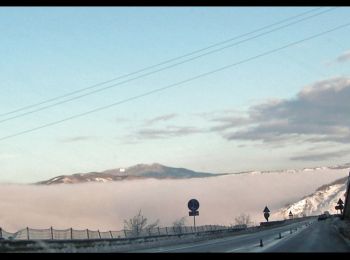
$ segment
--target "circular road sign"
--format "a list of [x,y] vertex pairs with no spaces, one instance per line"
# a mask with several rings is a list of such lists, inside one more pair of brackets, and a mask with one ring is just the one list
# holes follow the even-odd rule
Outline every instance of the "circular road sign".
[[199,208],[199,204],[198,200],[194,199],[191,199],[188,203],[188,207],[191,211],[195,211]]

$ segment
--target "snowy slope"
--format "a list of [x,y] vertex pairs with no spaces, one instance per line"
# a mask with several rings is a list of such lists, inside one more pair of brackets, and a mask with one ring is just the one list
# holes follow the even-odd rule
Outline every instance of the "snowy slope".
[[292,204],[285,207],[278,211],[274,216],[281,218],[287,218],[290,211],[292,212],[294,216],[300,216],[307,215],[305,216],[313,215],[317,215],[321,214],[325,211],[329,211],[332,215],[338,212],[334,209],[340,197],[344,202],[346,189],[347,177],[338,180],[327,185],[323,185],[323,186],[319,188],[313,193]]

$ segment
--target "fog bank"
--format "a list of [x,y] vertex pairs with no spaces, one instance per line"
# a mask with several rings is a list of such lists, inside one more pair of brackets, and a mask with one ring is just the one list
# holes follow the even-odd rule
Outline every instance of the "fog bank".
[[320,186],[348,175],[348,169],[335,170],[321,169],[311,171],[256,173],[250,173],[204,178],[199,178],[183,180],[161,180],[151,179],[105,183],[65,184],[47,186],[4,184],[0,184],[0,226],[7,231],[13,232],[28,226],[32,228],[47,228],[51,226],[57,229],[64,229],[72,227],[76,229],[107,230],[119,230],[123,228],[123,220],[132,217],[141,209],[144,214],[151,222],[159,218],[161,226],[171,225],[173,221],[187,215],[187,224],[192,224],[192,218],[188,217],[187,201],[193,197],[200,201],[199,216],[196,220],[197,225],[212,224],[222,224],[227,225],[233,223],[235,217],[242,213],[250,214],[256,223],[264,220],[262,211],[266,204],[272,212],[313,192]]

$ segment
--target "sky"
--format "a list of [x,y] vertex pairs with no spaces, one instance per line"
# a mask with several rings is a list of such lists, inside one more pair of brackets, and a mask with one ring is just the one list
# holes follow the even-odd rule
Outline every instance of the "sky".
[[[214,173],[302,168],[348,163],[350,158],[350,102],[350,25],[263,56],[259,55],[350,22],[350,8],[310,7],[0,7],[0,182],[31,183],[60,175],[127,167],[140,163],[160,163],[164,165]],[[215,48],[208,49],[175,61],[91,88],[57,100],[11,113],[10,112],[99,84],[225,41],[231,47],[197,57]],[[309,11],[304,15],[232,41],[228,40]],[[116,104],[105,109],[56,124],[56,122],[106,106]],[[192,57],[197,58],[158,72],[154,71]],[[179,82],[183,84],[144,96],[144,94]],[[233,66],[202,77],[195,77],[228,65]],[[68,101],[70,99],[103,87],[107,89]],[[306,17],[310,18],[274,31],[270,31]],[[66,100],[63,104],[45,107]]]

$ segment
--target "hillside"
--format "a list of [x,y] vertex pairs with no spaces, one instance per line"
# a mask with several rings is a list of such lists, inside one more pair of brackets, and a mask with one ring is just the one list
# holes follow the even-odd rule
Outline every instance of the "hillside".
[[127,168],[120,168],[112,169],[101,172],[79,173],[74,174],[70,175],[63,175],[59,176],[46,180],[36,183],[37,184],[51,185],[52,184],[62,184],[60,183],[70,184],[92,182],[106,182],[126,180],[144,179],[148,178],[163,179],[179,179],[198,178],[218,176],[217,174],[198,172],[190,170],[183,168],[175,168],[166,166],[159,164],[155,163],[150,165],[146,164],[138,164],[134,166]]
[[317,215],[321,214],[325,211],[329,211],[332,215],[333,214],[337,213],[335,209],[336,204],[340,197],[344,202],[345,198],[346,186],[348,177],[344,177],[330,183],[321,186],[317,188],[315,192],[302,198],[296,202],[286,206],[279,211],[275,216],[280,216],[283,218],[287,218],[290,211],[296,216],[311,215]]

